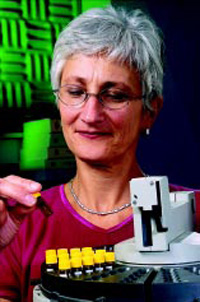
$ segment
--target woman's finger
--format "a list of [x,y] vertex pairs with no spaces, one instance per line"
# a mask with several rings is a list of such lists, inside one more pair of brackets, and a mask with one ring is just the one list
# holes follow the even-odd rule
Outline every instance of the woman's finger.
[[36,202],[36,198],[32,195],[35,191],[41,190],[41,185],[37,183],[34,184],[34,182],[20,178],[11,176],[12,177],[1,178],[0,181],[0,198],[3,197],[8,199],[12,199],[19,203],[28,207],[29,207],[33,206]]
[[[32,192],[33,193],[37,191],[40,191],[42,188],[41,184],[32,180],[24,178],[14,175],[10,175],[4,178],[3,179],[11,183],[21,186],[28,191]],[[1,182],[1,178],[0,180]]]

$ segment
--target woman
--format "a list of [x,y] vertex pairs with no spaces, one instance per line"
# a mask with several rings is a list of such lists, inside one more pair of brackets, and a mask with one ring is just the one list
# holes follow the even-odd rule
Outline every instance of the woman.
[[[160,97],[162,92],[162,77],[163,75],[161,57],[161,41],[156,27],[149,18],[143,15],[138,11],[133,12],[133,20],[123,11],[118,13],[113,9],[109,10],[93,10],[73,21],[70,26],[66,28],[60,36],[55,49],[55,54],[52,67],[52,80],[53,88],[56,89],[62,85],[60,81],[60,74],[66,61],[66,57],[70,58],[75,53],[81,53],[86,54],[85,62],[86,68],[83,62],[82,70],[78,65],[78,71],[85,72],[92,61],[97,57],[107,59],[112,66],[111,61],[115,61],[123,68],[125,64],[128,73],[128,68],[134,69],[135,76],[129,80],[129,91],[122,87],[122,92],[138,97],[133,103],[130,99],[130,104],[126,107],[119,110],[110,110],[103,107],[98,104],[102,113],[113,116],[119,119],[117,127],[121,129],[120,118],[123,119],[123,114],[129,111],[129,107],[143,107],[143,120],[140,126],[135,124],[134,119],[132,122],[136,128],[130,131],[134,141],[134,145],[130,152],[129,158],[133,162],[125,165],[132,171],[128,178],[142,176],[135,157],[135,150],[140,132],[150,128],[161,106],[162,101]],[[27,211],[32,210],[36,200],[31,194],[41,190],[41,185],[32,181],[19,178],[15,176],[10,176],[0,180],[0,196],[12,198],[18,201],[18,207],[13,209],[11,214],[12,218],[8,227],[10,233],[14,232],[15,226],[23,217],[22,211],[25,215]],[[78,112],[79,107],[73,106],[65,106],[57,92],[58,102],[58,106],[61,111],[64,129],[65,131],[65,114]],[[4,202],[0,202],[0,226],[7,220],[7,214]],[[106,129],[107,125],[98,121],[97,126],[93,126],[93,123],[89,121],[84,128],[91,128],[91,131],[99,131],[102,126]],[[90,139],[89,150],[93,150],[96,157],[99,139],[93,140]],[[98,135],[107,142],[111,136],[110,132],[110,137],[106,135]],[[118,143],[122,149],[123,144],[119,136]],[[120,171],[123,165],[124,164],[117,161]],[[65,136],[68,144],[70,144],[68,137],[64,130]],[[119,153],[117,143],[114,151]],[[91,96],[90,101],[85,103],[89,104],[92,103]],[[105,118],[102,114],[97,118]],[[127,175],[123,182],[127,183]],[[110,81],[113,76],[112,71],[110,71],[111,75]],[[20,205],[24,205],[29,208],[20,207]],[[106,185],[110,190],[110,186],[107,182]],[[120,157],[127,161],[125,156]],[[87,89],[82,84],[81,88]],[[121,69],[118,65],[118,73]],[[108,87],[113,83],[107,83]],[[120,84],[116,88],[121,89]],[[76,187],[77,176],[74,185]],[[12,220],[16,222],[12,226]],[[151,106],[155,107],[153,112]],[[118,134],[124,136],[123,132]],[[105,61],[105,65],[107,68],[107,62]],[[129,116],[133,118],[131,112]],[[77,169],[82,171],[82,167]],[[9,238],[3,240],[9,241]],[[111,67],[115,68],[115,64]],[[81,135],[80,139],[84,139]],[[92,154],[88,154],[89,158]]]
[[[19,231],[9,246],[2,250],[0,258],[2,265],[0,273],[0,297],[9,300],[15,300],[32,301],[32,291],[31,280],[40,278],[40,266],[44,259],[44,251],[49,248],[95,246],[114,244],[133,236],[133,226],[132,211],[130,204],[129,182],[131,178],[145,176],[137,163],[136,150],[140,134],[150,129],[162,105],[162,82],[163,72],[161,58],[161,41],[158,30],[154,23],[138,9],[130,13],[109,7],[104,9],[95,9],[87,12],[70,23],[60,35],[55,47],[51,73],[51,79],[61,117],[62,126],[65,139],[70,149],[74,153],[77,165],[77,171],[73,180],[66,184],[42,192],[42,196],[54,213],[48,219],[35,205],[35,199],[31,194],[41,189],[40,184],[14,176],[1,179],[0,186],[0,196],[15,199],[18,203],[7,216],[5,202],[1,202],[2,241],[6,244],[21,224]],[[4,236],[8,228],[10,236]],[[33,212],[25,218],[27,212]]]

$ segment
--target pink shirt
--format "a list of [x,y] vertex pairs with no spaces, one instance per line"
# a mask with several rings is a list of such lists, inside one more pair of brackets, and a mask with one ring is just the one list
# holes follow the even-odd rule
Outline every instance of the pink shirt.
[[90,246],[95,247],[105,245],[112,245],[116,243],[129,238],[133,236],[133,222],[132,215],[121,223],[111,228],[106,230],[96,226],[89,222],[78,214],[71,206],[64,193],[64,186],[61,185],[42,192],[42,195],[53,211],[53,214],[47,219],[39,209],[37,209],[25,219],[19,231],[10,245],[3,250],[0,255],[0,297],[11,300],[32,301],[33,289],[32,281],[40,278],[40,270],[41,264],[44,260],[45,252],[46,249],[68,248]]
[[[96,226],[89,222],[78,214],[71,206],[64,193],[64,186],[61,185],[42,192],[43,197],[54,212],[48,219],[38,208],[25,219],[18,233],[13,240],[10,245],[3,250],[0,255],[0,298],[3,298],[14,301],[18,300],[31,302],[33,294],[33,286],[31,283],[40,278],[40,271],[41,265],[44,260],[45,250],[48,249],[68,248],[90,246],[95,247],[105,245],[112,245],[129,238],[133,236],[133,219],[132,215],[119,224],[111,228],[106,230]],[[200,230],[200,191],[196,191],[197,219],[197,230]],[[172,191],[180,190],[184,190],[184,188],[176,186],[169,186]]]

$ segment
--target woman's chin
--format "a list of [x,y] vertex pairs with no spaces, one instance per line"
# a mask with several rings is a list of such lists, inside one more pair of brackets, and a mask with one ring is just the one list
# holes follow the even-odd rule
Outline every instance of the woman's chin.
[[100,154],[93,152],[84,152],[84,154],[82,153],[76,154],[75,157],[79,160],[83,162],[85,162],[89,164],[96,165],[103,165],[109,163],[111,159],[111,156],[105,154],[105,152]]
[[100,157],[94,156],[96,157],[82,156],[77,157],[82,161],[88,163],[88,164],[97,165],[102,165],[109,162],[109,159],[107,159],[104,157]]

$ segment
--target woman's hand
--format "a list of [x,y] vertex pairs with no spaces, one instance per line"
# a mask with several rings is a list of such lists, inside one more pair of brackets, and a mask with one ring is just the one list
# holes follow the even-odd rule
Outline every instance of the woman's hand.
[[19,177],[17,176],[11,175],[4,178],[0,178],[0,247],[7,245],[12,239],[17,231],[23,219],[28,213],[32,212],[35,207],[36,202],[36,198],[32,194],[37,192],[41,190],[41,185],[37,182]]

